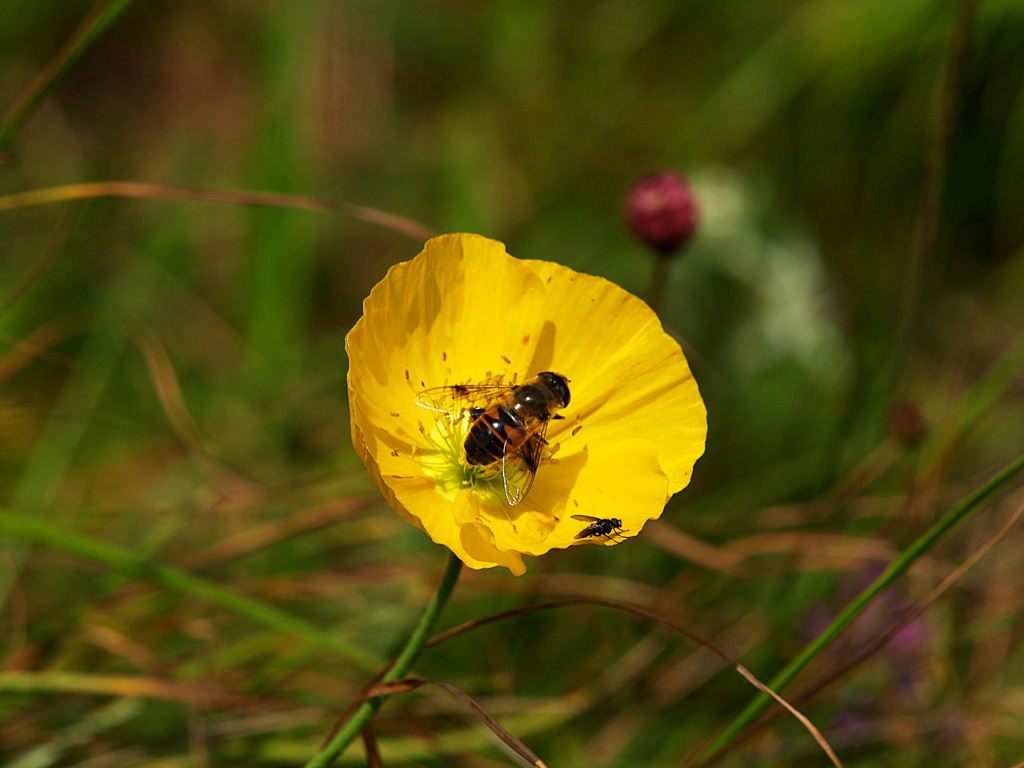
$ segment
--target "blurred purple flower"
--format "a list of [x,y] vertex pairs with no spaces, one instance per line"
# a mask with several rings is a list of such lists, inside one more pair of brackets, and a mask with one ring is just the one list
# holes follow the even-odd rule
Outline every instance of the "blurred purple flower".
[[895,401],[889,407],[887,416],[889,429],[892,435],[908,450],[912,450],[920,446],[928,432],[928,426],[920,409],[913,401],[904,399]]
[[906,654],[911,654],[921,649],[928,639],[928,631],[927,626],[920,615],[913,618],[898,631],[889,642],[893,650]]
[[[912,609],[913,603],[906,598],[904,584],[896,584],[877,596],[851,623],[839,636],[829,651],[839,656],[845,656],[856,652],[890,627]],[[913,667],[912,662],[920,657],[926,650],[931,634],[927,623],[922,615],[916,615],[901,627],[878,653],[879,657],[887,659],[902,671]],[[858,574],[843,576],[836,588],[836,602],[839,606],[849,603],[883,571],[881,564],[871,564]],[[828,625],[838,610],[819,602],[808,610],[801,622],[801,633],[809,639],[818,636]]]
[[650,247],[667,256],[688,242],[695,232],[699,218],[699,210],[690,186],[684,178],[671,171],[663,171],[643,178],[633,185],[626,195],[623,204],[623,214],[631,230]]

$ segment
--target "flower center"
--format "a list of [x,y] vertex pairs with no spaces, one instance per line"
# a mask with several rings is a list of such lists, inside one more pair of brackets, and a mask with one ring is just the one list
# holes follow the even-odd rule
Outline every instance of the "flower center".
[[432,428],[428,429],[421,423],[420,428],[430,447],[419,458],[425,473],[433,479],[439,492],[452,502],[461,490],[471,490],[486,504],[501,506],[505,499],[500,461],[486,466],[466,464],[463,446],[473,421],[468,413],[459,418],[451,418],[443,415],[436,420]]

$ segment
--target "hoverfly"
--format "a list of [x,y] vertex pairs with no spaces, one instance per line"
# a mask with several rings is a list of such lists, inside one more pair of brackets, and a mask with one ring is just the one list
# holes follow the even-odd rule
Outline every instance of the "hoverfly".
[[594,537],[605,537],[614,541],[614,536],[619,536],[627,530],[622,527],[622,522],[619,518],[602,519],[584,515],[570,515],[573,519],[587,523],[589,524],[574,537],[578,540]]
[[463,443],[466,465],[484,467],[500,465],[505,498],[509,506],[515,506],[523,500],[531,489],[542,455],[549,420],[565,418],[555,413],[569,405],[570,397],[567,378],[552,372],[543,372],[520,385],[504,386],[485,386],[459,385],[430,388],[419,393],[417,403],[423,407],[446,413],[456,421],[468,412],[472,422]]

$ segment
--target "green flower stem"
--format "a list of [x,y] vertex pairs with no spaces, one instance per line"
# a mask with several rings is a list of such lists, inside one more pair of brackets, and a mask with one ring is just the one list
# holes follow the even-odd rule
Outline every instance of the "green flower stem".
[[648,304],[665,323],[665,304],[666,288],[669,281],[670,266],[673,260],[672,254],[655,253],[651,276],[646,299]]
[[297,636],[312,646],[333,652],[365,669],[378,669],[383,662],[376,655],[322,630],[313,624],[253,598],[227,590],[207,580],[179,570],[147,560],[126,549],[96,539],[72,532],[42,520],[0,509],[0,535],[47,545],[84,557],[106,563],[122,573],[149,580],[161,586],[198,597],[279,631]]
[[[456,584],[462,564],[458,557],[452,554],[439,588],[429,603],[395,663],[382,678],[383,683],[404,677],[422,653],[427,640]],[[381,706],[383,699],[378,697],[364,702],[353,714],[346,724],[328,744],[306,764],[306,768],[324,768],[330,765],[358,735]]]
[[[965,499],[934,524],[841,612],[821,634],[769,682],[769,687],[777,693],[782,691],[850,622],[861,610],[905,572],[944,535],[965,519],[985,501],[1005,485],[1024,468],[1024,453],[987,483]],[[759,694],[718,736],[707,749],[714,751],[719,749],[736,736],[765,711],[773,700],[765,694]]]

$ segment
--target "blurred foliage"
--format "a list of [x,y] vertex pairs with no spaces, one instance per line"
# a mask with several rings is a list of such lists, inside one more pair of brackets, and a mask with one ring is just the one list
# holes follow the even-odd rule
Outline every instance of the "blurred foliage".
[[[448,625],[553,595],[596,595],[651,605],[712,638],[765,680],[797,653],[816,622],[839,611],[851,588],[1024,446],[1024,185],[1024,9],[1014,0],[953,4],[931,0],[772,3],[647,1],[359,2],[135,2],[80,58],[18,134],[0,168],[0,196],[51,185],[110,179],[303,193],[368,205],[417,219],[440,231],[475,231],[504,241],[514,256],[558,261],[645,295],[653,262],[620,219],[622,193],[641,174],[669,166],[690,176],[705,216],[696,240],[672,266],[664,322],[685,341],[710,414],[708,453],[661,521],[620,548],[583,547],[530,562],[526,577],[467,572],[442,623]],[[382,658],[393,654],[440,575],[445,554],[380,503],[349,442],[343,340],[372,284],[421,245],[401,235],[328,214],[202,204],[109,199],[0,212],[0,418],[0,486],[8,508],[123,547],[279,608]],[[4,542],[0,617],[0,759],[17,766],[302,765],[371,671],[206,602],[47,548]],[[537,613],[477,630],[427,652],[420,671],[468,690],[551,765],[674,766],[742,707],[754,691],[709,655],[642,622],[592,608]],[[1020,531],[1014,532],[916,625],[913,647],[890,649],[800,707],[853,766],[1010,765],[1024,759]],[[385,765],[500,765],[501,754],[460,704],[427,690],[392,699],[376,720]],[[7,0],[0,25],[0,111],[14,102],[92,8],[84,0]],[[912,570],[901,591],[850,630],[850,644],[880,634],[900,603],[920,597],[998,528],[1022,493],[1004,496]],[[825,764],[807,733],[785,717],[716,764],[721,766]],[[954,104],[935,204],[935,240],[917,277],[909,270],[945,93]],[[888,433],[892,402],[916,406],[929,430],[920,446],[906,446]],[[958,24],[967,36],[953,88],[947,72]],[[34,268],[41,275],[20,297],[5,299]],[[825,654],[806,679],[838,662]],[[906,309],[907,274],[917,307]],[[357,748],[342,763],[366,764]]]

